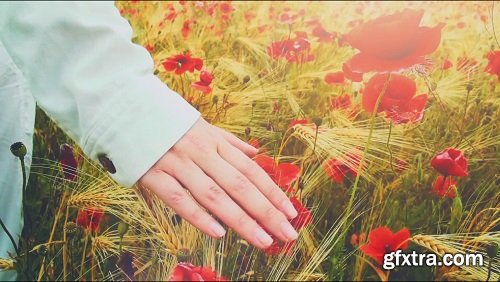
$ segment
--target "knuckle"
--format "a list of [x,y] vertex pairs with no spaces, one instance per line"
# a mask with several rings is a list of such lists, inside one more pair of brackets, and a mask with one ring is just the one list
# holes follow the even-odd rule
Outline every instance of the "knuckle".
[[265,219],[271,219],[279,217],[279,212],[273,207],[268,207],[265,211],[263,215]]
[[238,226],[243,227],[248,225],[251,220],[246,214],[243,213],[239,215],[238,218],[237,222]]
[[283,201],[288,199],[281,189],[279,189],[275,187],[269,187],[265,193],[264,193],[268,199],[269,199],[274,202],[278,202],[280,203]]
[[234,181],[234,187],[236,191],[242,192],[246,190],[250,187],[250,184],[248,180],[242,175],[236,175]]
[[189,216],[192,222],[197,223],[199,223],[203,221],[204,213],[201,209],[197,208],[191,212]]
[[210,146],[209,146],[207,141],[206,140],[202,140],[199,138],[195,136],[190,136],[192,135],[188,136],[188,140],[190,141],[191,145],[193,145],[199,152],[204,154],[209,152],[210,150]]
[[257,177],[260,173],[260,167],[253,162],[249,158],[244,164],[243,166],[244,172],[245,170],[249,177],[253,178]]
[[186,197],[185,192],[181,191],[174,191],[170,193],[169,194],[167,199],[170,204],[175,205],[181,204],[184,201]]
[[207,188],[207,192],[206,190],[208,200],[214,202],[216,202],[220,200],[224,193],[224,192],[217,184],[213,183],[211,183]]

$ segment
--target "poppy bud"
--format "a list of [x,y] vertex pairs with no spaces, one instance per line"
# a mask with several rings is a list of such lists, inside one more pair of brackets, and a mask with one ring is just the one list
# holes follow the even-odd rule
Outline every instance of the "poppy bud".
[[191,259],[191,255],[189,250],[185,248],[183,248],[178,250],[176,255],[178,262],[189,262]]
[[470,92],[473,88],[473,84],[469,82],[466,87],[466,90]]
[[498,252],[499,246],[496,242],[492,242],[487,245],[486,246],[486,251],[487,255],[492,259],[495,258]]
[[65,229],[66,234],[70,235],[71,234],[77,234],[75,233],[79,230],[79,226],[76,223],[71,221],[67,223],[64,229]]
[[304,183],[301,177],[300,179],[299,177],[298,186],[299,191],[302,191],[304,188]]
[[248,126],[245,130],[245,133],[246,137],[249,137],[251,132],[251,128],[249,127]]
[[129,226],[128,224],[122,221],[118,224],[117,230],[120,237],[122,237],[128,232]]
[[266,126],[266,129],[269,131],[274,131],[274,127],[271,122],[268,122]]
[[174,226],[175,226],[179,225],[182,221],[182,218],[177,214],[175,214],[171,217],[171,221]]
[[243,83],[245,84],[249,82],[250,80],[250,78],[247,74],[243,79]]
[[19,158],[25,158],[23,157],[27,154],[27,150],[25,146],[22,142],[14,142],[10,147],[10,149],[13,155]]
[[312,119],[313,123],[318,127],[322,124],[322,118],[318,117],[316,117]]
[[212,102],[213,104],[217,104],[218,102],[218,96],[216,95],[215,94],[212,98]]

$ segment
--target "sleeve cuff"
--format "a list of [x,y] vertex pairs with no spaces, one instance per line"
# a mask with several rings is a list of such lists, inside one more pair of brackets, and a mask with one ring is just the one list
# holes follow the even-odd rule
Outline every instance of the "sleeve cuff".
[[[126,187],[131,187],[187,132],[200,117],[200,113],[175,92],[170,89],[154,75],[146,75],[124,88],[121,93],[113,93],[115,98],[111,99],[104,112],[99,114],[98,123],[80,143],[84,152],[93,160],[99,160],[104,167],[111,165],[113,169],[107,169],[115,181]],[[103,157],[106,161],[103,164]]]

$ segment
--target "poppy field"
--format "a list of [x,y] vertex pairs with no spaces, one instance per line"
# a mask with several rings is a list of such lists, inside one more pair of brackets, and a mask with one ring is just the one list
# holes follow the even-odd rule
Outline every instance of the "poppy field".
[[[34,158],[27,190],[25,226],[17,255],[0,259],[0,269],[17,269],[20,278],[43,280],[168,280],[172,281],[281,280],[465,280],[498,281],[500,277],[498,248],[500,243],[500,129],[500,2],[246,2],[176,1],[156,2],[126,1],[116,3],[118,10],[130,23],[134,32],[133,41],[147,49],[154,60],[156,75],[197,109],[207,121],[232,133],[260,150],[254,160],[290,198],[299,215],[290,222],[301,234],[296,241],[284,244],[276,240],[267,250],[257,250],[231,230],[221,239],[210,238],[183,220],[145,188],[125,189],[116,184],[100,167],[89,160],[40,110],[37,114]],[[383,255],[397,250],[438,255],[475,253],[484,256],[483,266],[402,266],[389,270],[383,268]]]

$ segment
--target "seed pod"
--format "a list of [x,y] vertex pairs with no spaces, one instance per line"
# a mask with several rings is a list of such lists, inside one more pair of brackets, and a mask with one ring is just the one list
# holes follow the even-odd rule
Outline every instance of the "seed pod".
[[189,262],[191,259],[191,255],[189,250],[185,248],[182,248],[178,250],[176,255],[178,262]]
[[171,221],[174,226],[175,226],[179,225],[182,221],[181,215],[180,217],[178,214],[174,214],[171,218]]
[[473,91],[473,84],[470,82],[469,82],[466,87],[466,90],[470,92],[472,89]]
[[258,102],[254,101],[252,103],[252,108],[256,108],[255,107],[257,103]]
[[217,95],[214,95],[212,98],[212,102],[213,104],[217,104],[219,99]]
[[122,221],[118,224],[117,230],[120,237],[122,237],[128,232],[129,226],[128,224]]
[[71,235],[72,235],[76,234],[80,227],[74,222],[71,221],[66,224],[65,229],[66,234]]
[[13,155],[19,158],[25,158],[23,157],[27,154],[27,150],[25,146],[22,142],[14,142],[10,147],[10,149]]
[[486,246],[486,252],[489,257],[489,258],[493,259],[495,258],[497,254],[499,249],[499,245],[495,242],[491,242],[487,245]]
[[245,130],[245,134],[247,138],[249,137],[251,132],[251,128],[249,127],[248,126]]
[[322,124],[322,120],[323,121],[321,117],[314,117],[312,120],[314,124],[318,127]]
[[243,79],[243,83],[245,84],[249,82],[250,80],[250,78],[247,74]]

